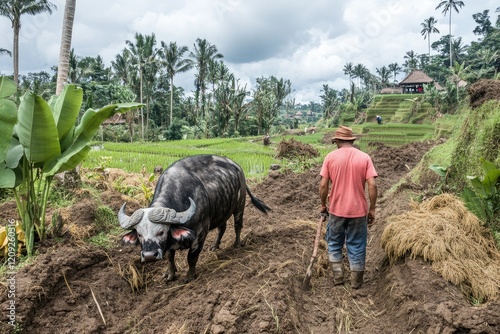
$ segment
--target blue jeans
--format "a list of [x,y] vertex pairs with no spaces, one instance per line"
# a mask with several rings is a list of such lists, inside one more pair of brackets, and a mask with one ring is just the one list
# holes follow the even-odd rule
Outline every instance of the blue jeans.
[[328,248],[329,262],[343,262],[343,257],[342,250],[345,242],[351,271],[364,271],[365,269],[366,250],[367,240],[367,217],[349,218],[338,217],[330,213],[326,230],[326,240]]

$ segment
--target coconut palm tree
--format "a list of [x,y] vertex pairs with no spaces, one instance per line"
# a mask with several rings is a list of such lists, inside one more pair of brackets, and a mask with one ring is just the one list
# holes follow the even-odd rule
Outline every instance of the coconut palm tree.
[[397,82],[396,81],[396,77],[398,73],[399,74],[402,69],[401,66],[400,67],[398,63],[392,63],[388,65],[389,72],[390,71],[393,75],[393,83]]
[[360,88],[360,84],[362,78],[363,80],[368,71],[366,67],[362,64],[361,65],[360,63],[353,67],[353,77],[358,78],[358,88]]
[[379,79],[382,86],[385,87],[389,84],[389,79],[391,71],[385,66],[381,67],[383,68],[376,68],[376,71],[379,76],[378,80]]
[[62,34],[59,58],[59,62],[57,74],[57,78],[56,95],[58,95],[62,92],[64,85],[67,81],[69,71],[70,63],[70,58],[72,35],[73,25],[76,7],[76,0],[66,0],[64,14]]
[[193,67],[194,63],[192,59],[183,58],[184,54],[188,51],[188,46],[178,46],[176,42],[171,42],[167,45],[166,43],[162,41],[161,46],[159,53],[161,63],[166,67],[167,75],[169,80],[170,88],[170,115],[169,120],[171,121],[167,124],[172,124],[173,118],[173,96],[174,88],[173,79],[176,74],[185,72],[189,70]]
[[0,15],[8,18],[11,22],[13,30],[13,51],[12,49],[13,59],[14,81],[17,85],[19,78],[19,37],[21,26],[21,16],[25,14],[30,15],[35,15],[46,12],[51,14],[53,9],[57,9],[56,5],[46,0],[4,0],[0,2]]
[[131,66],[130,51],[127,49],[123,49],[121,54],[117,54],[114,61],[111,61],[112,68],[114,72],[114,76],[121,81],[123,85],[131,85],[131,72],[130,74]]
[[352,62],[349,62],[345,64],[343,69],[344,73],[344,74],[349,76],[349,81],[351,82],[352,80],[354,68],[354,66]]
[[428,52],[430,58],[430,52],[431,48],[430,41],[430,34],[435,33],[439,33],[439,30],[436,28],[437,20],[433,17],[432,16],[427,19],[426,18],[422,24],[421,22],[422,29],[421,33],[424,37],[424,39],[428,38]]
[[408,51],[407,51],[404,57],[404,59],[406,59],[405,63],[402,65],[405,67],[406,71],[407,74],[416,69],[417,68],[418,58],[418,54],[416,53],[412,50]]
[[198,72],[195,78],[197,102],[196,100],[197,108],[197,118],[198,116],[198,110],[200,110],[200,104],[199,100],[201,97],[201,113],[203,117],[205,114],[205,102],[206,82],[208,71],[210,61],[220,58],[223,58],[223,54],[219,53],[216,46],[209,43],[206,39],[200,39],[199,37],[194,45],[194,51],[190,52],[190,56],[194,58],[195,66]]
[[5,54],[6,54],[10,56],[12,56],[12,54],[9,50],[2,48],[0,48],[0,55]]
[[459,8],[463,7],[465,5],[463,1],[449,0],[445,0],[440,2],[438,6],[435,8],[436,10],[442,7],[443,8],[442,12],[445,16],[449,11],[449,33],[450,39],[449,43],[450,47],[450,62],[449,66],[452,67],[452,33],[451,29],[452,17],[451,19],[452,11],[455,10],[458,14],[459,12]]
[[[145,74],[151,64],[156,61],[155,59],[157,52],[155,48],[156,42],[155,33],[149,36],[136,33],[135,36],[135,42],[128,40],[126,42],[130,55],[130,59],[132,63],[137,70],[139,79],[139,87],[140,103],[143,103],[143,90]],[[143,112],[141,112],[141,136],[144,141],[144,119]],[[147,120],[149,117],[149,96],[146,96]],[[147,83],[148,87],[152,84],[151,83]],[[149,92],[148,88],[146,92]]]

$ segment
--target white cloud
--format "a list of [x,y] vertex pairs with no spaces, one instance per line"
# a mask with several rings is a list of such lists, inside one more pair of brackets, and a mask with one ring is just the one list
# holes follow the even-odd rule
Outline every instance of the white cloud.
[[[204,38],[218,48],[228,66],[240,80],[241,84],[247,83],[249,87],[255,82],[255,78],[272,75],[292,80],[295,98],[306,103],[311,100],[317,101],[324,83],[335,89],[348,88],[348,80],[342,71],[346,62],[362,63],[371,71],[394,62],[403,63],[405,53],[410,50],[420,53],[427,53],[427,42],[420,33],[422,21],[433,15],[438,22],[438,29],[442,33],[431,36],[431,43],[448,33],[448,17],[435,9],[439,2],[435,0],[406,1],[360,0],[317,0],[313,2],[274,0],[256,0],[252,1],[234,0],[173,0],[166,2],[154,0],[131,1],[127,0],[110,0],[106,1],[88,0],[78,2],[73,32],[73,47],[79,56],[101,56],[108,65],[125,46],[125,40],[132,40],[135,33],[150,34],[154,32],[158,41],[175,42],[192,48],[197,38]],[[52,0],[59,8],[51,15],[45,14],[32,17],[23,17],[21,33],[20,70],[24,73],[42,70],[50,71],[51,66],[57,65],[64,4],[63,0]],[[489,9],[492,22],[496,20],[495,9],[500,6],[495,0],[475,1],[468,0],[458,14],[452,13],[453,35],[461,37],[465,44],[478,39],[472,32],[476,24],[472,18],[473,14]],[[9,20],[0,17],[0,33],[5,36],[0,47],[12,50],[12,32]],[[176,78],[177,84],[183,86],[188,93],[193,89],[192,72]],[[7,56],[0,56],[0,73],[12,73],[12,59]]]

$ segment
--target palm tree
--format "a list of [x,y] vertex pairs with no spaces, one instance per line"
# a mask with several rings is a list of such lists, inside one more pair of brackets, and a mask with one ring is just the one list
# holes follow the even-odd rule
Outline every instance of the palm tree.
[[353,77],[358,78],[358,88],[360,88],[360,83],[362,78],[363,79],[364,78],[368,70],[367,69],[364,65],[359,63],[353,69]]
[[383,68],[376,68],[376,71],[379,76],[380,83],[381,83],[383,87],[386,87],[389,83],[389,79],[391,71],[385,66],[381,67]]
[[59,63],[57,75],[56,95],[58,95],[62,92],[64,85],[67,81],[69,70],[72,35],[72,31],[76,7],[76,0],[66,0],[64,14],[62,34],[59,58]]
[[354,69],[354,66],[352,62],[347,62],[349,63],[346,63],[343,69],[344,73],[344,74],[349,76],[349,80],[351,83]]
[[354,69],[354,66],[352,62],[348,62],[343,68],[344,74],[349,76],[349,88],[351,93],[350,94],[349,100],[352,102],[354,94],[354,85],[352,82],[353,73]]
[[130,52],[128,49],[124,49],[121,54],[117,54],[114,61],[111,61],[111,64],[114,71],[114,75],[120,80],[123,85],[130,85],[131,83],[130,65],[131,61],[130,56]]
[[8,18],[11,22],[13,30],[13,51],[12,49],[13,56],[14,82],[18,84],[19,68],[19,37],[21,26],[21,18],[22,14],[35,15],[46,12],[51,14],[53,9],[57,9],[56,5],[46,0],[5,0],[0,2],[0,15]]
[[161,48],[159,54],[162,59],[160,60],[166,68],[167,76],[169,80],[170,86],[170,121],[168,124],[172,125],[173,117],[173,94],[174,90],[173,79],[176,74],[185,72],[191,69],[194,64],[193,60],[189,59],[183,58],[183,56],[188,50],[187,46],[178,46],[176,42],[171,42],[167,45],[163,40],[161,43]]
[[198,111],[200,108],[200,104],[199,100],[201,96],[201,112],[203,117],[205,113],[205,102],[206,80],[208,73],[208,69],[210,61],[220,58],[223,58],[223,54],[219,53],[216,46],[209,43],[206,39],[200,39],[199,37],[194,45],[194,51],[189,54],[194,59],[196,67],[198,71],[195,82],[196,86],[197,105],[197,110],[196,112],[198,117]]
[[[139,85],[140,103],[143,103],[143,90],[145,73],[149,65],[155,62],[155,58],[157,52],[154,47],[156,43],[155,33],[149,36],[136,33],[135,36],[135,43],[131,41],[127,40],[128,49],[130,53],[130,59],[133,65],[137,67],[139,79]],[[142,138],[144,141],[144,118],[142,110],[141,112],[141,132]],[[149,117],[149,96],[146,96],[147,120]],[[149,92],[148,88],[146,92]]]
[[430,58],[430,49],[431,51],[430,42],[430,34],[433,33],[439,33],[439,30],[434,26],[437,24],[437,20],[434,20],[436,19],[432,16],[427,19],[426,18],[422,24],[421,22],[422,29],[421,33],[424,37],[424,39],[428,38],[428,52]]
[[438,6],[435,8],[436,10],[442,7],[444,8],[442,12],[445,16],[449,11],[449,22],[450,52],[450,62],[449,66],[452,67],[452,39],[451,24],[452,20],[451,18],[452,10],[455,10],[458,14],[459,12],[458,7],[462,7],[465,5],[463,1],[449,0],[445,0],[440,2]]
[[10,56],[12,56],[12,54],[9,50],[2,48],[0,48],[0,55],[5,54],[6,54]]
[[399,74],[402,69],[399,65],[398,63],[392,63],[388,65],[389,72],[390,71],[393,75],[393,83],[397,82],[396,81],[396,77],[398,73]]
[[417,60],[418,55],[412,50],[408,51],[407,51],[404,57],[404,59],[406,59],[405,63],[403,65],[406,69],[406,73],[408,73],[412,71],[417,68],[418,58]]

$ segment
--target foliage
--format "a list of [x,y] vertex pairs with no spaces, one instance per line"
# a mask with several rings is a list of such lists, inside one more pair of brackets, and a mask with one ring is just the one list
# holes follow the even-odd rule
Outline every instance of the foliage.
[[0,187],[14,189],[18,212],[22,222],[22,228],[26,236],[27,255],[32,255],[35,239],[44,239],[46,234],[45,215],[53,178],[56,174],[73,169],[82,161],[90,150],[89,143],[103,121],[118,112],[124,112],[132,108],[136,108],[139,104],[117,104],[109,105],[99,110],[88,109],[83,116],[81,121],[77,126],[75,123],[79,113],[83,95],[82,90],[73,85],[67,85],[59,96],[55,96],[47,102],[41,97],[29,92],[23,95],[17,111],[15,104],[6,98],[14,94],[18,88],[14,82],[4,77],[0,79],[0,126],[2,134],[0,152]]
[[453,134],[456,138],[457,145],[452,155],[450,163],[448,167],[449,171],[446,182],[449,185],[456,187],[457,191],[461,191],[468,185],[464,175],[480,175],[482,171],[480,159],[483,158],[497,165],[500,165],[500,103],[497,101],[488,101],[477,108],[466,112],[460,129]]
[[500,169],[490,162],[484,159],[481,159],[481,163],[483,171],[483,175],[480,179],[478,176],[467,176],[472,187],[465,187],[462,193],[462,196],[468,209],[472,212],[484,223],[495,231],[500,231]]

